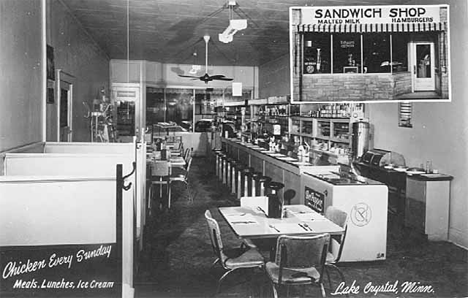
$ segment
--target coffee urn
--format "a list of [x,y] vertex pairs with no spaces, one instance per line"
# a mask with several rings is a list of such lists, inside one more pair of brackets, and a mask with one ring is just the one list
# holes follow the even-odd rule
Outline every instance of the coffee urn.
[[357,121],[352,124],[352,155],[354,159],[358,159],[369,149],[370,127],[369,122],[363,121]]

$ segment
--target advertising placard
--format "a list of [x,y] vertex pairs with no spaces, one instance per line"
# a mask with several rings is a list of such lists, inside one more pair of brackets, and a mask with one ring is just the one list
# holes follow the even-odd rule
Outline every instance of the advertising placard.
[[117,256],[116,243],[103,243],[101,244],[63,245],[41,246],[0,247],[0,264],[1,268],[0,297],[4,298],[9,297],[116,297],[122,297],[122,277],[121,262]]
[[304,199],[305,205],[306,205],[312,209],[317,212],[322,213],[324,212],[324,203],[325,199],[324,194],[316,191],[306,186],[305,185],[304,197],[305,195]]

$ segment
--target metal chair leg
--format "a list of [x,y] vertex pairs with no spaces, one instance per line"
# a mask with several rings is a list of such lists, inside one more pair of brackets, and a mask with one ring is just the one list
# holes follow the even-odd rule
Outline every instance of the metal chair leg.
[[332,287],[330,275],[327,267],[325,265],[325,269],[324,270],[327,276],[327,277],[329,284],[330,289],[331,291]]
[[212,264],[210,268],[211,270],[220,260],[218,257]]
[[230,270],[224,273],[218,281],[218,285],[217,289],[216,294],[218,294],[221,286],[222,281],[226,278],[228,274],[236,270],[237,269],[234,269]]
[[[340,275],[341,281],[342,283],[346,284],[346,282],[345,277],[343,273],[335,264],[329,263],[330,264],[326,264],[325,269],[325,273],[326,271],[329,280],[330,288],[330,289],[332,288],[331,281],[329,274],[328,267],[334,268],[338,273]],[[347,295],[346,293],[346,297],[349,297],[348,293]]]
[[277,291],[276,286],[273,282],[272,284],[272,287],[274,298],[278,298],[278,294]]
[[342,271],[334,264],[327,264],[325,267],[325,269],[326,271],[328,266],[333,268],[337,271],[340,276],[342,282],[345,283],[346,283],[344,275]]
[[172,190],[171,192],[172,186],[171,188],[171,183],[169,180],[167,185],[168,189],[168,209],[170,209],[171,205],[171,196]]
[[320,283],[320,285],[322,297],[326,297],[326,295],[323,283]]
[[148,201],[148,205],[147,207],[149,216],[151,216],[152,210],[151,211],[152,205],[152,183],[149,188]]
[[187,181],[185,182],[186,184],[186,186],[188,194],[188,198],[189,202],[192,202],[193,204],[194,199],[194,195],[193,197],[192,192],[190,185],[191,184]]

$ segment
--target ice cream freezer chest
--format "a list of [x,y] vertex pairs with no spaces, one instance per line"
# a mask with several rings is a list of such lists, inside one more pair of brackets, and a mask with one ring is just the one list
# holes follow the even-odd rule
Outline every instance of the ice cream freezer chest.
[[301,182],[300,203],[307,205],[318,212],[324,213],[328,206],[334,206],[348,213],[348,222],[347,231],[340,262],[347,262],[370,261],[384,260],[386,256],[387,232],[387,217],[388,189],[386,185],[372,180],[357,181],[341,178],[326,179],[327,175],[321,175],[305,173],[301,176]]

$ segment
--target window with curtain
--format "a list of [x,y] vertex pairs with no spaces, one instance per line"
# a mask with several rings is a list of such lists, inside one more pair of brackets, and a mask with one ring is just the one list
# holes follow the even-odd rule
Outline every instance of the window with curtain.
[[401,72],[408,71],[408,44],[410,41],[410,33],[403,33],[399,34],[392,34],[392,42],[393,68],[392,72]]
[[232,92],[230,88],[206,88],[202,89],[188,88],[162,88],[148,87],[146,95],[146,123],[148,127],[151,127],[159,122],[173,122],[182,127],[188,130],[194,127],[194,122],[204,118],[213,118],[217,115],[216,106],[221,105],[225,102],[238,102],[252,99],[252,89],[244,89],[241,96],[232,96]]
[[363,61],[364,73],[386,73],[390,72],[390,67],[383,66],[390,61],[390,35],[387,33],[370,33],[363,35]]
[[401,72],[408,71],[408,50],[407,45],[411,36],[407,33],[390,34],[385,32],[379,33],[314,33],[308,32],[303,34],[303,74],[332,73],[380,73]]
[[361,65],[361,51],[360,34],[333,34],[333,73],[355,72],[359,72]]
[[331,73],[331,66],[330,61],[331,51],[330,42],[331,38],[330,34],[315,34],[307,33],[304,38],[304,42],[305,46],[304,51],[304,72],[309,74],[316,73]]

